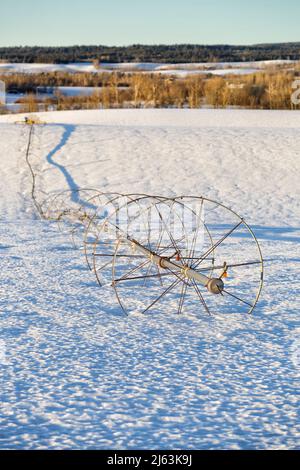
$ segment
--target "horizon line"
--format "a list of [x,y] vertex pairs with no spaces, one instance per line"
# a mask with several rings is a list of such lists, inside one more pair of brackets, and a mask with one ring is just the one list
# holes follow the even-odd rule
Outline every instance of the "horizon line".
[[250,47],[278,45],[300,45],[300,40],[298,41],[269,42],[255,43],[235,43],[237,44],[229,43],[195,43],[191,42],[169,43],[132,43],[124,45],[91,44],[86,43],[86,44],[75,43],[71,45],[41,45],[37,44],[31,45],[0,45],[0,48],[32,48],[36,47],[45,48],[62,48],[85,47],[94,47],[117,48],[124,48],[140,46],[145,47],[178,46],[183,46],[210,47],[218,47],[222,46],[233,47]]

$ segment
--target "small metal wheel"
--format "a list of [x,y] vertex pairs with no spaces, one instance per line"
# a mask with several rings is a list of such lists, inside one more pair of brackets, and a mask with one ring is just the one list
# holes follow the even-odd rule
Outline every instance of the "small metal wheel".
[[41,208],[44,218],[48,220],[56,221],[61,232],[65,233],[66,231],[70,234],[74,247],[82,245],[82,239],[84,230],[89,220],[97,209],[97,205],[93,204],[93,199],[99,195],[99,191],[95,189],[87,188],[71,190],[65,190],[61,192],[49,195],[44,201]]

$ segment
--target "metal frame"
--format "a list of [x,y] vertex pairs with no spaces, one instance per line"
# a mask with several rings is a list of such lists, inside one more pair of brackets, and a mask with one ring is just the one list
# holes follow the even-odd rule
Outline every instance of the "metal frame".
[[[154,295],[154,301],[141,310],[144,314],[179,286],[181,291],[178,298],[177,313],[181,313],[186,304],[185,300],[188,295],[202,305],[208,314],[213,313],[207,302],[207,295],[220,301],[231,300],[247,306],[247,313],[251,314],[257,304],[262,290],[264,273],[264,263],[258,240],[249,225],[235,211],[216,201],[200,196],[182,196],[174,198],[144,194],[124,194],[116,192],[105,193],[93,188],[86,188],[62,191],[48,196],[41,202],[37,196],[36,175],[29,156],[34,154],[31,149],[36,121],[29,118],[25,124],[29,125],[28,144],[26,148],[25,159],[30,171],[32,180],[31,195],[35,207],[41,218],[58,222],[60,229],[69,227],[74,246],[78,231],[83,231],[83,250],[89,269],[94,271],[98,284],[103,284],[99,273],[107,268],[109,283],[114,289],[121,308],[127,314],[127,309],[119,287],[121,282],[126,283],[133,281],[137,286],[139,297],[144,297],[144,304],[149,293]],[[246,300],[228,289],[226,281],[228,270],[245,267],[253,271],[258,264],[258,279],[251,280],[247,278],[247,295],[252,286],[255,290],[254,300]],[[255,259],[239,262],[233,261],[238,251],[228,240],[243,228],[250,237],[252,248],[254,244]],[[192,228],[192,243],[189,239],[189,227],[181,216],[179,208],[196,218],[196,226]],[[159,217],[160,230],[158,238],[151,224],[150,211],[154,208]],[[172,233],[171,225],[174,217],[178,218],[183,235],[178,240]],[[205,205],[209,206],[208,216],[221,209],[221,213],[215,221],[210,222],[201,216]],[[231,222],[225,233],[220,234],[219,225],[224,223],[229,214],[234,217],[235,223]],[[197,245],[200,229],[205,233],[208,246],[204,252],[201,245]],[[125,277],[118,278],[117,270],[123,268],[129,270]],[[119,217],[124,208],[127,211],[124,228]],[[143,259],[142,263],[132,268],[130,264],[137,259]],[[158,208],[166,208],[169,213],[166,219]],[[166,289],[163,282],[169,277],[173,280]],[[146,272],[139,275],[131,276],[146,266]],[[243,274],[238,274],[238,286],[243,282]],[[200,211],[191,207],[200,203]],[[202,265],[204,260],[212,262],[207,266]],[[78,194],[75,202],[70,195]],[[225,253],[219,253],[226,243]],[[129,216],[129,211],[134,208],[134,214]],[[127,252],[133,249],[137,255]],[[150,274],[154,266],[156,274]],[[132,227],[135,222],[139,227]],[[220,255],[222,260],[218,262]]]
[[[121,258],[133,259],[142,256],[147,260],[149,257],[159,270],[163,269],[168,271],[157,276],[157,281],[162,282],[163,277],[173,274],[176,280],[181,283],[183,289],[182,298],[184,298],[186,289],[191,286],[196,293],[207,313],[211,313],[203,294],[200,289],[204,286],[210,294],[220,294],[220,297],[230,297],[234,300],[245,304],[248,308],[246,313],[251,314],[257,303],[263,286],[263,260],[258,241],[249,225],[236,212],[222,204],[211,199],[197,196],[183,196],[176,198],[170,198],[159,196],[151,196],[144,194],[137,195],[119,195],[128,199],[123,205],[111,213],[107,218],[99,222],[96,216],[90,219],[85,236],[85,247],[90,247],[91,251],[87,257],[88,265],[94,271],[98,284],[102,286],[103,282],[99,274],[104,269],[108,270],[112,267],[111,284],[114,289],[119,303],[123,311],[128,314],[118,290],[116,279],[116,268],[120,263]],[[154,252],[146,244],[142,244],[134,237],[123,231],[121,227],[117,227],[111,220],[116,217],[118,211],[126,206],[134,205],[138,208],[136,217],[142,217],[143,212],[158,204],[176,204],[185,208],[190,201],[206,202],[212,205],[211,211],[221,208],[235,217],[238,223],[225,233],[221,238],[214,242],[210,227],[202,222],[210,241],[210,247],[202,257],[198,255],[198,259],[193,261],[195,269],[192,265],[192,259],[183,266],[182,260],[178,263]],[[240,263],[231,263],[227,261],[221,265],[214,265],[215,253],[219,246],[225,242],[240,226],[247,231],[255,245],[258,259]],[[229,269],[238,268],[243,266],[252,267],[260,264],[260,273],[257,281],[258,285],[254,301],[245,300],[226,289],[223,277]],[[120,253],[120,247],[124,247],[124,242],[129,246],[133,245],[140,255],[127,255]],[[96,231],[95,240],[92,244],[87,244],[87,237],[91,230],[91,224]],[[145,272],[140,278],[141,290],[149,278],[155,278],[155,276]],[[207,258],[211,255],[211,265],[200,268],[202,261]],[[212,275],[217,270],[221,270],[222,274],[216,277]],[[182,312],[183,302],[182,299],[177,311]],[[172,243],[172,248],[176,251],[175,239]],[[115,235],[116,228],[119,232],[119,236]],[[146,207],[142,207],[142,203],[146,202]],[[106,248],[110,245],[109,254]],[[88,259],[92,256],[92,262]]]

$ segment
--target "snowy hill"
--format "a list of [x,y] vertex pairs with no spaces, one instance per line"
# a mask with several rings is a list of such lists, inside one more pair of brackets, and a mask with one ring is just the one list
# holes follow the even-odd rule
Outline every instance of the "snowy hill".
[[222,202],[242,214],[256,232],[266,259],[274,259],[266,267],[266,281],[262,299],[252,317],[208,317],[204,314],[198,319],[165,313],[149,318],[141,315],[125,318],[119,315],[115,300],[108,289],[99,289],[92,274],[87,270],[81,252],[72,248],[69,238],[52,223],[38,220],[31,199],[31,179],[25,157],[29,128],[13,122],[22,120],[22,116],[0,116],[0,173],[1,187],[0,210],[0,325],[1,423],[0,448],[295,448],[300,446],[297,428],[297,389],[300,363],[299,292],[300,191],[299,182],[300,138],[300,112],[275,111],[203,110],[105,110],[47,113],[39,115],[46,125],[37,126],[33,141],[33,161],[39,193],[94,186],[104,191],[141,192],[171,196],[183,194],[203,195]]
[[148,72],[184,76],[190,74],[205,73],[209,72],[215,75],[238,74],[249,74],[264,70],[276,66],[284,66],[289,65],[292,67],[298,62],[291,60],[269,60],[265,61],[233,62],[210,62],[184,63],[174,64],[130,62],[116,63],[104,63],[99,66],[89,62],[61,64],[27,63],[0,63],[0,73],[36,73],[67,72],[74,73],[78,72],[95,73],[118,71],[127,72]]

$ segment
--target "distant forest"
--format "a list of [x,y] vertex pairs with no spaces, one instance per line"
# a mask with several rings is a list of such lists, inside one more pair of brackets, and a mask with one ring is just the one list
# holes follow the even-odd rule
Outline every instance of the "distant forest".
[[248,46],[214,45],[209,46],[185,44],[171,45],[133,45],[124,47],[92,46],[50,47],[0,47],[0,61],[32,63],[63,63],[87,61],[99,61],[100,63],[135,62],[147,62],[180,63],[226,61],[226,62],[243,61],[270,60],[288,59],[293,60],[300,60],[300,42],[295,43],[261,44]]

